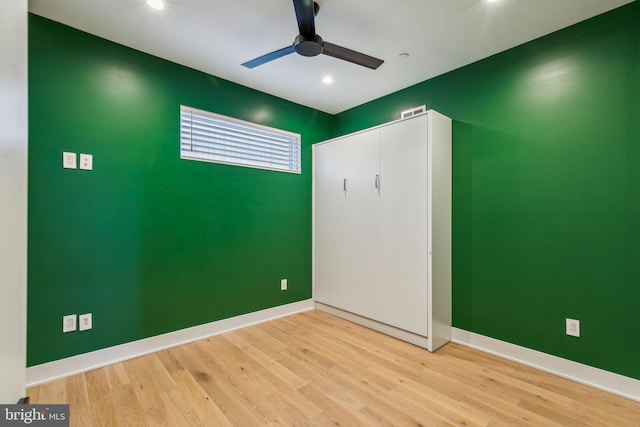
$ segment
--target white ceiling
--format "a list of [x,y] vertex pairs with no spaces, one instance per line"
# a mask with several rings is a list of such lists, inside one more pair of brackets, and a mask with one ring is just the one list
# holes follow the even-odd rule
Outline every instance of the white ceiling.
[[[476,61],[633,1],[631,0],[454,0],[319,0],[320,11],[316,19],[317,32],[324,40],[383,59],[385,63],[375,71],[324,55],[308,58],[293,54],[253,69],[242,68],[241,63],[291,44],[298,32],[292,0],[165,0],[165,10],[152,10],[144,0],[29,0],[29,10],[34,13],[133,48],[291,101],[334,114]],[[333,75],[334,83],[330,86],[322,83],[324,75]],[[407,60],[399,57],[403,52],[411,54]]]

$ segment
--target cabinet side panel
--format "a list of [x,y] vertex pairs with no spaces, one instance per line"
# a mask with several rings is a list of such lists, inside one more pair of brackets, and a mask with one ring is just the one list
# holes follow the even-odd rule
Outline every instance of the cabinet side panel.
[[434,111],[429,111],[429,138],[431,149],[430,169],[432,198],[432,258],[431,294],[430,304],[431,322],[430,335],[431,347],[429,351],[433,351],[450,340],[451,332],[451,223],[452,189],[451,182],[452,158],[451,154],[452,132],[452,125],[450,119]]

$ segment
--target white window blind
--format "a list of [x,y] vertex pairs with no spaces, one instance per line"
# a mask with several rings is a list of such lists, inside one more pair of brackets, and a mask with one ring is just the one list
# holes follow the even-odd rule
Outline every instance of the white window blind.
[[181,105],[180,116],[180,158],[221,163],[296,173],[301,173],[300,135],[188,107]]

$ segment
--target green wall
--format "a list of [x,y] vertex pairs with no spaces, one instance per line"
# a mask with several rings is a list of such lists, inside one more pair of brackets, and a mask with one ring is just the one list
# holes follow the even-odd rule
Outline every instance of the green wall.
[[[311,297],[311,144],[331,137],[333,117],[136,51],[30,14],[29,21],[29,120],[28,361],[29,366]],[[302,134],[302,175],[213,164],[179,159],[179,108],[182,104]],[[93,312],[93,331],[62,334],[62,315]],[[64,170],[61,166],[63,150],[94,155],[94,171]],[[280,292],[280,278],[289,278],[289,291]]]
[[[453,306],[456,327],[640,379],[640,135],[640,4],[636,1],[624,7],[337,115],[336,130],[340,135],[398,118],[400,111],[424,103],[454,119],[453,154]],[[565,336],[566,317],[581,320],[581,338]]]

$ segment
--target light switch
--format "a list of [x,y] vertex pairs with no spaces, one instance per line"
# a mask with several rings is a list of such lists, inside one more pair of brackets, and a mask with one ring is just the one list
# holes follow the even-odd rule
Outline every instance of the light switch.
[[82,154],[81,152],[80,157],[80,169],[83,170],[92,170],[93,168],[93,156],[89,154]]
[[76,163],[76,153],[70,152],[63,152],[63,168],[70,169],[75,169],[77,168]]
[[63,333],[75,331],[77,328],[76,324],[77,318],[75,314],[71,315],[69,315],[63,316]]
[[92,315],[91,313],[87,313],[79,316],[79,330],[82,331],[92,329]]

